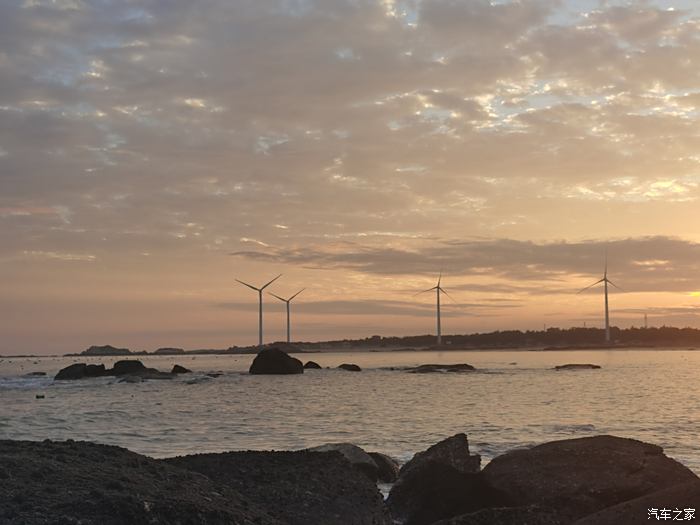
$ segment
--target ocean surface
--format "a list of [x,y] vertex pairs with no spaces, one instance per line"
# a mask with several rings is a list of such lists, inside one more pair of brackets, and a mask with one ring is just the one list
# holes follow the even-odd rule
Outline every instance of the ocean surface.
[[[539,351],[361,352],[301,354],[296,357],[333,368],[342,363],[356,363],[364,369],[359,373],[333,369],[311,370],[296,376],[250,376],[246,372],[254,356],[138,356],[148,366],[169,372],[175,362],[195,371],[174,380],[153,380],[137,384],[121,383],[115,377],[53,382],[55,372],[73,362],[112,363],[118,358],[0,358],[0,439],[42,440],[47,438],[85,440],[121,446],[154,457],[232,450],[294,450],[331,442],[352,442],[368,450],[385,452],[405,462],[415,453],[456,432],[466,432],[473,452],[481,454],[485,461],[511,449],[559,439],[605,434],[634,438],[663,446],[667,454],[700,474],[700,350],[605,350],[601,351]],[[412,366],[427,363],[470,363],[479,369],[474,373],[414,374],[386,368]],[[568,363],[594,363],[603,366],[601,370],[553,371],[554,366]],[[44,371],[47,377],[27,377],[25,373]],[[223,374],[213,379],[205,375],[214,372]]]

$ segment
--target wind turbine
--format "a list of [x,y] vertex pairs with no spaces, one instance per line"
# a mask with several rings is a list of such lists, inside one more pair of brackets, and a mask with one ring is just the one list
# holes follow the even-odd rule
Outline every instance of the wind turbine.
[[264,285],[262,287],[258,288],[242,281],[234,279],[239,283],[248,287],[258,292],[259,296],[259,348],[262,349],[263,343],[263,310],[262,306],[263,304],[263,290],[283,275],[281,274],[276,277]]
[[579,294],[601,283],[604,283],[605,303],[605,342],[610,344],[610,333],[609,314],[608,291],[608,284],[622,291],[621,289],[610,280],[609,280],[607,275],[608,273],[607,254],[606,256],[604,273],[604,277],[576,293]]
[[290,302],[298,295],[305,290],[305,287],[287,299],[285,299],[273,293],[267,292],[274,297],[285,303],[286,303],[287,325],[287,343],[291,343],[290,330]]
[[437,345],[442,345],[441,334],[441,312],[440,308],[441,304],[440,299],[440,293],[443,293],[449,297],[454,301],[450,295],[441,287],[441,271],[436,286],[419,292],[413,296],[418,295],[434,290],[436,291],[437,322]]

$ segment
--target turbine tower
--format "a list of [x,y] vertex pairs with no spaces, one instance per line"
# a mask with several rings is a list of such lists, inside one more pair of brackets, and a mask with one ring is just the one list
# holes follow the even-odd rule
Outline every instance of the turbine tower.
[[436,310],[437,332],[437,345],[442,345],[441,332],[441,309],[440,294],[443,293],[449,297],[454,301],[450,295],[441,287],[441,272],[439,276],[438,281],[436,286],[420,292],[414,295],[417,295],[428,292],[434,290],[436,291]]
[[234,279],[239,283],[248,287],[258,292],[259,298],[259,349],[262,349],[263,345],[263,307],[262,309],[263,301],[263,290],[283,275],[281,274],[276,277],[261,287],[259,288],[251,285],[242,281]]
[[287,299],[285,299],[273,293],[267,292],[274,297],[285,303],[286,303],[286,308],[287,330],[287,343],[291,343],[290,330],[290,304],[293,299],[306,289],[304,288],[293,295]]
[[597,285],[597,284],[604,283],[605,307],[605,342],[610,344],[610,332],[609,313],[608,290],[608,283],[619,290],[622,290],[610,280],[607,275],[608,273],[607,254],[606,256],[604,273],[604,277],[576,293],[579,294]]

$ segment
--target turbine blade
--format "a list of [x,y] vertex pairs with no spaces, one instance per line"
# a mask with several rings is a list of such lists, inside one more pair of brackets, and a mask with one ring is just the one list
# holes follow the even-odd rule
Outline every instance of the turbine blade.
[[439,288],[439,290],[449,298],[456,304],[458,304],[456,300],[442,288]]
[[249,284],[244,282],[237,279],[235,279],[238,283],[242,284],[256,291],[260,291],[259,289]]
[[293,299],[305,290],[305,288],[303,288],[296,293],[297,294],[292,295],[289,299],[289,301],[293,300]]
[[437,286],[439,288],[441,283],[442,269],[440,272],[438,281]]
[[283,302],[287,302],[287,299],[285,299],[273,293],[269,292],[268,293],[268,294],[278,299]]
[[604,278],[578,291],[577,294],[579,294],[595,286],[600,283],[605,281],[605,278]]
[[435,287],[429,288],[429,289],[418,292],[413,295],[414,297],[423,293],[425,293],[436,289],[438,288],[437,286]]
[[283,275],[281,274],[279,274],[279,275],[270,281],[260,288],[260,290],[263,290],[275,281]]
[[610,280],[608,279],[607,279],[607,282],[617,289],[623,292],[625,291]]

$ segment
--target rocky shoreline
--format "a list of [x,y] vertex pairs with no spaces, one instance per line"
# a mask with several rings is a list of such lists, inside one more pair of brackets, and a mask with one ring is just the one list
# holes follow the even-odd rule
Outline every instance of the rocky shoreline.
[[[648,521],[647,508],[694,509],[700,501],[700,480],[692,471],[665,455],[659,446],[613,436],[599,436],[556,441],[503,454],[481,469],[481,457],[470,452],[466,434],[456,434],[419,453],[400,468],[390,457],[349,444],[330,444],[300,451],[242,451],[153,459],[122,448],[86,442],[58,442],[0,441],[0,523],[33,525],[152,524],[333,525],[513,525],[517,524],[544,525],[638,524]],[[387,499],[383,500],[376,481],[394,482]]]

